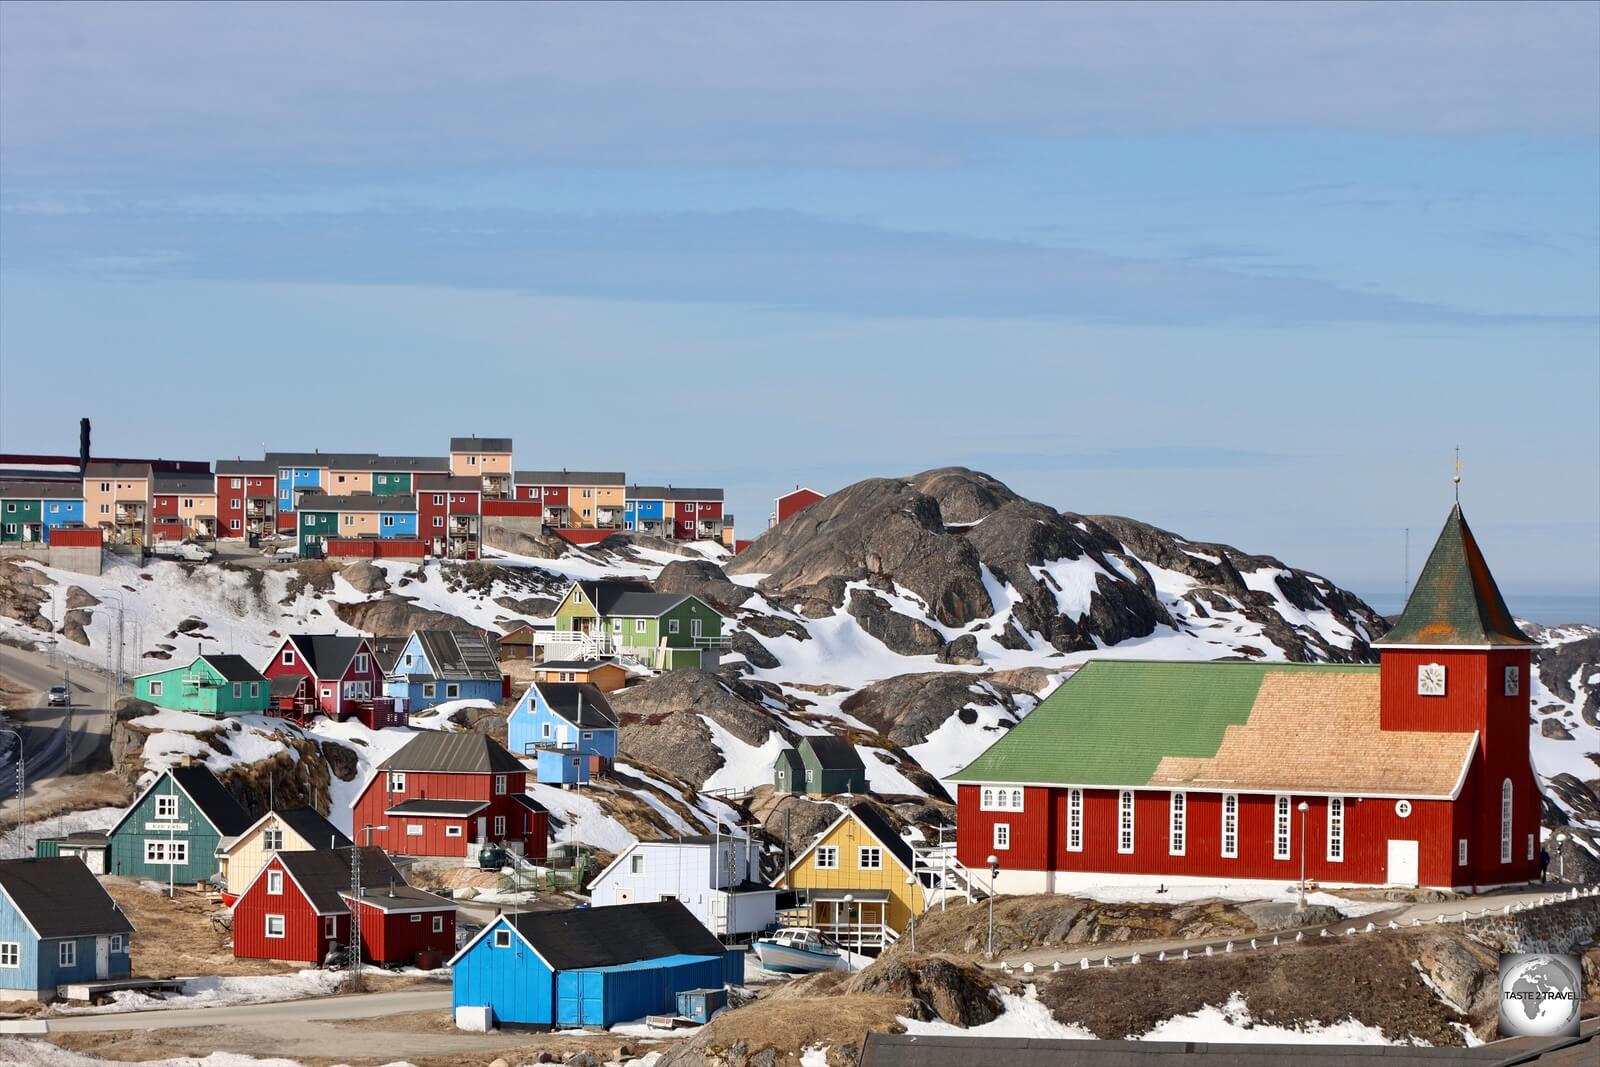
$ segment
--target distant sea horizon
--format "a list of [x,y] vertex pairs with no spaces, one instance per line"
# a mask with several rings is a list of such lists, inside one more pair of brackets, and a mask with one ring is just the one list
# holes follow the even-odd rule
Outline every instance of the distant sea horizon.
[[[1513,614],[1518,618],[1549,626],[1579,623],[1600,626],[1600,591],[1587,594],[1517,594],[1502,590]],[[1403,607],[1404,599],[1398,591],[1386,593],[1361,594],[1364,600],[1376,611],[1387,616],[1398,614]]]

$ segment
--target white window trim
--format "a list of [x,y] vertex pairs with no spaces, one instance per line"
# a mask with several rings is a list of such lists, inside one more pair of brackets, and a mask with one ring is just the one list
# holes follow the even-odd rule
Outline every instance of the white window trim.
[[1457,858],[1457,862],[1458,866],[1466,866],[1468,862],[1468,838],[1460,838],[1458,841]]
[[820,870],[839,870],[839,851],[837,846],[818,846],[814,859],[815,869]]
[[503,815],[497,815],[493,817],[492,833],[495,838],[504,838],[507,831],[507,817]]
[[77,967],[77,942],[72,938],[58,943],[58,967]]
[[164,695],[164,681],[160,680],[153,680],[149,682],[149,693],[152,697],[156,697]]
[[992,847],[997,850],[1009,850],[1009,823],[993,823]]
[[444,929],[444,915],[440,914],[435,914],[432,918],[432,932],[437,933],[442,933]]
[[1239,806],[1238,793],[1224,793],[1222,797],[1221,814],[1221,857],[1226,858],[1238,858],[1238,822]]
[[1067,806],[1067,827],[1066,850],[1070,852],[1081,852],[1083,848],[1083,790],[1074,788],[1068,791]]
[[864,870],[881,870],[883,865],[882,848],[875,846],[858,846],[857,868]]
[[271,870],[267,871],[266,890],[267,895],[272,895],[279,896],[283,895],[283,872],[279,870]]
[[459,683],[446,683],[446,699],[460,697],[460,687]]
[[1346,814],[1344,797],[1329,797],[1328,802],[1328,822],[1327,861],[1332,862],[1343,862],[1344,854],[1345,820]]
[[1500,862],[1507,865],[1512,862],[1513,846],[1513,823],[1514,805],[1513,786],[1510,778],[1503,779],[1501,794],[1501,829]]
[[1023,811],[1025,802],[1025,792],[1022,788],[1003,787],[983,787],[980,799],[980,809],[992,811]]
[[20,968],[20,941],[0,941],[0,968]]
[[492,947],[497,949],[504,948],[510,948],[512,943],[512,935],[510,931],[505,929],[501,929],[494,932],[492,940]]
[[1174,791],[1169,796],[1169,855],[1184,856],[1186,851],[1186,829],[1187,801],[1186,792]]
[[435,697],[436,693],[436,687],[435,683],[422,683],[422,697],[431,699]]
[[406,836],[410,837],[415,836],[424,836],[424,828],[422,824],[418,823],[409,823],[406,827]]
[[[285,916],[280,914],[265,914],[264,919],[264,937],[268,939],[284,939],[286,935],[286,923]],[[276,920],[278,932],[273,933],[274,920]]]
[[283,846],[283,831],[277,827],[264,829],[262,837],[262,843],[264,851],[281,851]]
[[507,791],[507,774],[496,774],[493,780],[493,787],[494,795],[506,795]]
[[1119,854],[1133,854],[1136,846],[1135,827],[1135,793],[1130,790],[1121,790],[1118,797],[1118,829],[1117,850]]
[[463,836],[463,828],[457,824],[446,824],[444,832],[446,837],[459,837]]
[[173,794],[161,794],[156,797],[156,819],[176,819],[178,814],[177,796]]
[[1275,796],[1275,815],[1273,844],[1275,860],[1284,860],[1292,858],[1292,818],[1293,806],[1289,795],[1280,794]]
[[406,789],[406,777],[405,772],[395,771],[389,771],[387,777],[387,791],[393,793],[404,793]]

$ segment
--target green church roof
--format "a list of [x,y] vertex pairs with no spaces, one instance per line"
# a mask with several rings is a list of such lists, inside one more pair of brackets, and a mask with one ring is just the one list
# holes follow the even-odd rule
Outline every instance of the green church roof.
[[1375,644],[1382,646],[1409,645],[1438,646],[1526,646],[1536,644],[1516,624],[1492,576],[1458,503],[1452,510],[1395,626]]
[[1150,783],[1163,757],[1211,758],[1217,754],[1228,726],[1246,724],[1268,673],[1376,673],[1377,666],[1237,661],[1154,661],[1091,660],[970,765],[950,777],[953,781],[1111,786],[1136,786]]

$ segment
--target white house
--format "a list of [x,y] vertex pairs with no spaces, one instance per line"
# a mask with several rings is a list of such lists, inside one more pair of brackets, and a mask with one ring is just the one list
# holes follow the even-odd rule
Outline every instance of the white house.
[[761,882],[758,847],[747,838],[707,835],[670,840],[637,842],[623,850],[591,883],[592,904],[596,907],[677,899],[712,933],[729,940],[764,931],[775,922],[777,889]]

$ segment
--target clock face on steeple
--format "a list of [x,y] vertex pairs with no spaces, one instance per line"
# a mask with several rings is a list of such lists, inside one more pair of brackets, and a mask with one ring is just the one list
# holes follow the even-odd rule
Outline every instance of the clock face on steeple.
[[1520,669],[1516,666],[1505,666],[1504,671],[1504,678],[1503,695],[1509,697],[1520,696]]
[[1439,663],[1428,663],[1417,666],[1417,690],[1419,696],[1444,696],[1446,687],[1446,670],[1444,665]]

